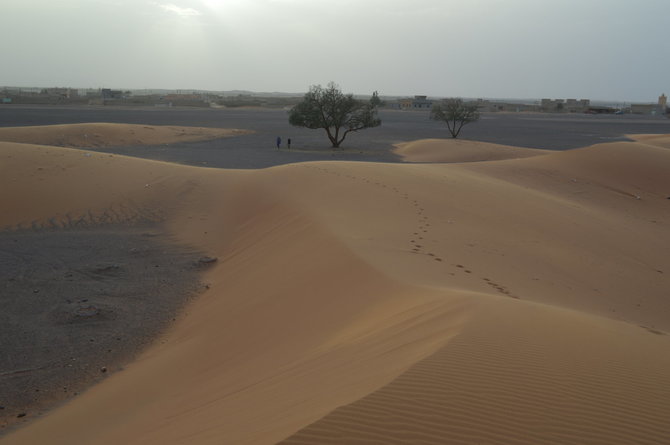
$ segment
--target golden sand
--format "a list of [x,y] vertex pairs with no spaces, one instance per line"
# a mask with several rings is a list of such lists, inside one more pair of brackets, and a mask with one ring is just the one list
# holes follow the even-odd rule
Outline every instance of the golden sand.
[[4,444],[270,444],[283,441],[294,444],[443,444],[497,443],[514,444],[657,444],[670,442],[670,298],[670,174],[670,136],[656,136],[562,152],[499,148],[471,141],[445,156],[445,141],[419,142],[405,151],[450,164],[305,163],[254,171],[204,169],[63,148],[0,142],[0,227],[15,227],[81,215],[116,214],[119,221],[146,210],[160,213],[172,236],[220,259],[203,278],[211,285],[163,340],[126,368],[67,404],[2,439]]
[[178,142],[189,142],[213,139],[251,133],[247,130],[210,128],[200,127],[160,126],[128,124],[98,123],[72,124],[40,126],[10,127],[0,128],[0,141],[26,143],[66,147],[96,147],[156,145]]

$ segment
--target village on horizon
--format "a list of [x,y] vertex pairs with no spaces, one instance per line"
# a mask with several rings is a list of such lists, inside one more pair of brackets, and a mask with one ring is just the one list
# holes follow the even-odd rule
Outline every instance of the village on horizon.
[[[228,91],[172,90],[161,89],[119,90],[109,88],[87,89],[67,88],[15,87],[5,86],[0,88],[0,104],[45,105],[98,105],[171,107],[176,106],[206,108],[263,107],[272,108],[282,108],[291,107],[301,100],[303,93],[255,92],[238,90]],[[476,104],[480,112],[580,113],[593,114],[617,114],[666,115],[670,114],[666,94],[661,94],[656,102],[640,103],[626,103],[611,101],[592,101],[588,99],[482,99],[465,98],[466,103]],[[383,100],[382,108],[400,110],[430,110],[434,104],[445,98],[422,95],[411,96],[381,96]]]

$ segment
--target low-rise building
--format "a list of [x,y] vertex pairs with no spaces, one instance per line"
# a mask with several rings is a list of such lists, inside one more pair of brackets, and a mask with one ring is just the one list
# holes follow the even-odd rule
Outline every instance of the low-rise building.
[[548,99],[546,98],[541,100],[540,105],[540,111],[552,113],[583,113],[589,110],[590,104],[590,99]]
[[415,109],[428,109],[428,110],[432,109],[433,103],[433,101],[429,99],[425,96],[417,95],[412,102],[412,108]]
[[415,95],[414,98],[401,98],[396,101],[388,104],[392,109],[409,110],[428,110],[432,109],[433,104],[433,100],[429,99],[424,95]]
[[666,114],[668,110],[667,105],[667,96],[663,93],[658,99],[657,103],[637,104],[631,104],[630,109],[631,114],[656,115]]
[[103,88],[101,91],[101,95],[103,100],[123,99],[123,92],[119,90],[114,90],[107,88]]

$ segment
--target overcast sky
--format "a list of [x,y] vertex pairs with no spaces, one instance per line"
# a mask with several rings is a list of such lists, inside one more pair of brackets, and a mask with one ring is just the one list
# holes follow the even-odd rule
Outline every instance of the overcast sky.
[[377,89],[381,95],[414,95],[507,98],[570,98],[654,102],[661,93],[670,94],[670,0],[98,0],[0,0],[0,86],[60,86],[126,89],[149,88],[304,92],[312,85],[335,81],[345,91],[366,95]]

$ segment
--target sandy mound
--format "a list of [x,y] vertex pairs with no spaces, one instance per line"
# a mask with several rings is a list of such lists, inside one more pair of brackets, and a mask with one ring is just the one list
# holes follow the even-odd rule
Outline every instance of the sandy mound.
[[285,440],[282,444],[431,444],[499,443],[503,444],[664,443],[670,436],[670,429],[662,418],[670,409],[667,373],[670,358],[661,351],[668,346],[667,338],[655,336],[630,326],[611,323],[574,313],[503,302],[490,302],[464,330],[445,347],[415,365],[391,383],[353,403],[339,408]]
[[249,134],[248,130],[194,127],[162,126],[103,123],[77,124],[0,128],[0,141],[13,142],[69,147],[98,147],[152,145],[207,140],[244,134]]
[[543,150],[515,147],[490,143],[457,139],[427,139],[398,144],[394,152],[402,157],[405,162],[435,163],[456,163],[523,158],[545,154],[549,151]]
[[651,145],[656,146],[663,148],[670,148],[670,136],[662,134],[658,135],[641,135],[626,135],[631,139]]
[[204,277],[211,287],[162,341],[129,367],[49,415],[2,439],[7,444],[277,443],[452,443],[571,444],[583,442],[617,444],[670,442],[670,402],[668,289],[670,285],[670,181],[661,167],[669,163],[669,150],[644,143],[617,143],[523,159],[461,164],[401,165],[338,162],[301,164],[247,172],[201,169],[72,150],[0,143],[2,198],[10,210],[0,218],[2,226],[44,225],[87,214],[93,221],[114,213],[125,219],[146,211],[159,214],[174,238],[220,258]]

